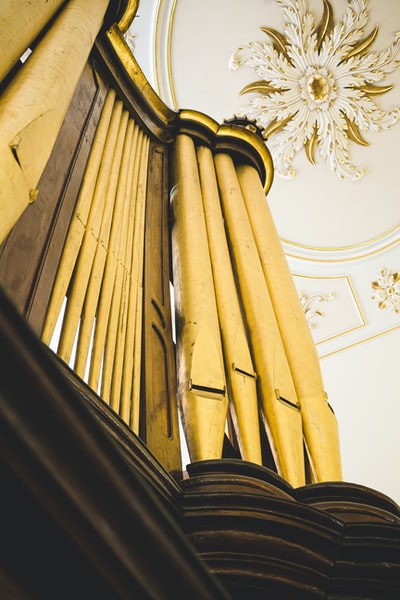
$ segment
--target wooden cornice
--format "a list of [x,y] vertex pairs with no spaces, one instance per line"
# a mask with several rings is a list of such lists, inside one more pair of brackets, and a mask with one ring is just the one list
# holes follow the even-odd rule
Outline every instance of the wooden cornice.
[[[1,512],[2,544],[1,584],[7,580],[7,590],[19,589],[31,597],[157,598],[162,599],[184,597],[204,599],[226,597],[223,590],[208,572],[180,528],[176,512],[177,487],[143,445],[83,386],[73,381],[73,376],[58,364],[25,323],[2,292],[0,298],[0,456],[2,497],[7,510]],[[28,557],[25,547],[34,549]],[[22,550],[14,553],[11,546]],[[25,514],[30,516],[28,528]]]

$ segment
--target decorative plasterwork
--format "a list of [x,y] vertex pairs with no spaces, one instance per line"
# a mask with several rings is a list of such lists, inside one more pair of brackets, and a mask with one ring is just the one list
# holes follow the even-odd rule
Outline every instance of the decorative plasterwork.
[[330,351],[342,346],[344,339],[350,336],[357,335],[357,332],[364,328],[366,324],[360,304],[351,280],[348,276],[315,276],[296,273],[297,267],[292,266],[291,270],[298,295],[310,327],[311,333],[320,355],[324,354],[326,350]]
[[371,282],[371,286],[375,292],[371,297],[371,299],[377,301],[380,310],[387,309],[396,313],[400,313],[400,272],[393,272],[388,269],[382,267],[380,270],[376,281]]
[[273,156],[276,170],[282,176],[290,178],[295,175],[293,161],[297,153],[304,149],[309,160],[315,164],[317,150],[330,169],[340,177],[356,180],[364,173],[350,161],[349,140],[362,145],[369,145],[363,133],[381,131],[394,125],[400,117],[400,108],[385,112],[375,103],[374,98],[389,91],[393,85],[376,85],[399,66],[400,33],[390,45],[382,51],[370,51],[378,32],[377,26],[366,34],[369,19],[366,0],[349,0],[342,19],[335,24],[332,5],[328,0],[323,0],[324,9],[321,21],[317,26],[305,0],[274,0],[281,6],[285,21],[284,34],[269,27],[260,28],[273,43],[252,42],[241,48],[231,56],[230,68],[235,69],[244,66],[252,67],[261,79],[246,86],[241,93],[254,93],[250,102],[237,113],[238,117],[254,119],[261,129]]
[[331,293],[326,295],[322,294],[315,294],[309,295],[304,292],[300,291],[299,294],[299,298],[305,314],[307,320],[309,324],[310,329],[315,329],[318,325],[317,320],[325,316],[325,315],[320,308],[321,303],[330,301],[335,298],[335,294]]

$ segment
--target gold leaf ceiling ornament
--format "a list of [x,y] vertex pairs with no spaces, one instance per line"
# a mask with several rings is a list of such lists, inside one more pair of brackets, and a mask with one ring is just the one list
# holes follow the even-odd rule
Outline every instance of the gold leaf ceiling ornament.
[[296,154],[304,148],[309,161],[315,165],[317,151],[332,172],[344,179],[358,180],[364,173],[350,161],[349,141],[364,145],[369,145],[363,134],[370,132],[378,132],[394,125],[400,119],[400,106],[386,112],[375,103],[375,98],[391,90],[394,85],[376,85],[399,67],[400,34],[396,34],[392,43],[383,50],[375,52],[371,50],[378,32],[377,26],[368,34],[368,0],[349,0],[342,19],[335,23],[332,5],[328,0],[323,0],[323,13],[320,22],[316,24],[313,15],[308,9],[306,0],[275,0],[281,7],[285,22],[283,34],[272,28],[261,27],[269,41],[252,42],[234,52],[230,61],[230,68],[251,67],[261,79],[246,86],[241,93],[252,93],[253,97],[235,116],[256,122],[262,131],[274,160],[276,172],[286,178],[295,177],[293,162]]
[[376,281],[371,282],[371,287],[374,291],[374,292],[370,299],[377,301],[380,310],[388,309],[396,313],[400,313],[400,273],[391,271],[383,266],[379,271]]

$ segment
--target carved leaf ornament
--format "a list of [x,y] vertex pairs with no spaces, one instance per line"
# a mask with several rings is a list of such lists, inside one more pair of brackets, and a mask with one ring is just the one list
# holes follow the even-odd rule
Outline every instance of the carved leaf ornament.
[[299,292],[299,299],[305,314],[307,320],[309,324],[310,329],[315,329],[318,325],[316,320],[325,316],[325,315],[319,307],[321,303],[325,302],[329,302],[335,298],[335,294],[333,292],[328,295],[321,294],[317,294],[309,295],[304,292]]
[[380,270],[376,281],[371,282],[371,286],[374,292],[370,299],[377,301],[379,309],[383,310],[387,309],[396,313],[400,313],[400,272],[393,272],[383,267]]
[[400,107],[385,112],[375,102],[376,97],[392,89],[394,85],[378,85],[399,66],[400,34],[397,33],[392,43],[383,50],[375,52],[371,49],[378,34],[378,26],[368,32],[368,0],[349,0],[342,19],[335,23],[332,5],[328,0],[323,0],[323,16],[317,26],[305,0],[274,0],[281,6],[285,21],[284,34],[270,27],[260,27],[270,41],[252,42],[241,48],[232,55],[229,67],[234,70],[244,66],[253,68],[261,79],[246,86],[240,93],[253,93],[250,103],[243,107],[236,116],[254,121],[261,129],[271,151],[277,172],[288,179],[294,177],[293,159],[303,148],[311,163],[315,164],[317,151],[332,172],[342,178],[358,180],[364,172],[352,163],[349,154],[349,141],[362,145],[369,145],[364,136],[366,132],[378,132],[394,125],[400,119]]

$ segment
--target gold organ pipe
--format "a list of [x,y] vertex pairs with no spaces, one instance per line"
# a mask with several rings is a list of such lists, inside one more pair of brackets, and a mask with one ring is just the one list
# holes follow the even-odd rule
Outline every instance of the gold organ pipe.
[[297,393],[301,406],[305,439],[317,481],[341,479],[341,465],[338,433],[336,419],[326,400],[317,352],[297,292],[257,173],[253,167],[246,165],[237,167],[238,176],[261,260],[265,277],[273,303],[283,342]]
[[125,289],[124,282],[125,271],[122,266],[118,263],[115,283],[112,295],[109,320],[107,326],[107,330],[103,358],[101,384],[101,390],[100,394],[103,400],[111,405],[111,391],[112,377],[119,323],[121,318],[120,311],[123,311],[123,293]]
[[172,229],[173,266],[177,323],[177,392],[181,407],[184,427],[190,456],[192,461],[221,457],[227,411],[227,400],[222,351],[217,311],[199,178],[194,142],[188,135],[179,134],[175,143],[174,170],[174,188],[171,193],[174,221]]
[[[120,398],[119,399],[120,380],[122,376],[122,371],[116,367],[118,367],[118,354],[122,351],[121,342],[116,345],[115,351],[115,358],[113,368],[112,380],[111,397],[111,406],[117,411],[119,406]],[[121,228],[119,227],[118,235],[122,234],[121,233]],[[119,295],[115,289],[116,297]],[[116,306],[120,305],[120,303],[116,302]],[[126,169],[126,176],[128,175],[128,171]],[[125,204],[127,201],[125,198]],[[126,186],[126,180],[125,183]],[[117,334],[118,337],[118,331]]]
[[[117,193],[118,185],[123,188],[125,172],[121,172],[121,163],[124,151],[126,151],[125,141],[128,122],[128,111],[123,111],[118,133],[107,190],[98,239],[86,291],[81,320],[74,370],[80,377],[84,377],[87,360],[99,298],[109,246],[109,238],[113,220],[118,218],[120,213],[119,208],[121,201],[121,193]],[[120,228],[120,222],[116,225]]]
[[125,250],[127,241],[127,230],[129,223],[128,217],[131,200],[129,193],[132,187],[133,161],[138,133],[138,126],[134,124],[133,120],[129,120],[126,138],[126,150],[124,150],[124,165],[122,170],[124,174],[119,188],[118,217],[114,219],[110,235],[109,251],[106,262],[94,336],[90,363],[89,384],[93,389],[98,390],[102,362],[113,294],[115,287],[116,280],[119,279],[119,292],[122,286],[122,277],[117,276],[118,268],[122,272],[124,267],[122,254]]
[[263,272],[232,158],[226,154],[216,154],[215,163],[223,210],[241,294],[258,380],[258,388],[267,428],[271,435],[271,447],[276,458],[277,466],[282,476],[295,486],[303,485],[305,481],[302,424],[296,394],[276,319]]
[[[127,321],[127,313],[129,301],[130,282],[132,262],[133,234],[136,210],[136,193],[138,182],[138,177],[142,143],[143,143],[143,132],[139,130],[136,142],[132,179],[132,188],[130,192],[130,211],[128,222],[127,241],[123,260],[124,268],[117,268],[117,276],[114,288],[111,309],[111,316],[108,327],[104,357],[103,370],[103,374],[101,386],[101,397],[111,402],[111,391],[113,374],[118,368],[122,370],[121,363],[123,359],[122,347],[125,342],[125,337]],[[115,402],[117,399],[117,406],[112,406],[118,413],[120,399],[113,396]]]
[[96,131],[84,175],[75,210],[71,222],[55,280],[43,330],[42,339],[48,345],[51,340],[60,310],[70,282],[75,264],[83,238],[92,201],[107,135],[115,99],[115,92],[110,90],[106,98]]
[[1,43],[0,66],[0,82],[3,78],[29,46],[40,33],[55,13],[59,7],[63,4],[64,0],[48,0],[44,3],[43,0],[19,0],[17,8],[15,0],[2,0],[0,7],[0,29]]
[[58,353],[65,362],[69,362],[83,305],[96,247],[98,243],[101,223],[107,192],[108,185],[122,112],[122,101],[117,101],[114,106],[103,155],[94,193],[91,209],[89,214],[85,233],[80,250],[75,270],[72,289],[69,295],[58,348]]
[[27,206],[36,199],[38,182],[50,155],[83,69],[103,20],[109,0],[70,0],[29,58],[5,90],[0,99],[0,152],[2,159],[0,174],[0,242],[4,239]]
[[206,146],[200,146],[197,151],[200,178],[214,281],[225,364],[225,372],[233,408],[233,416],[240,449],[243,459],[262,464],[257,392],[255,374],[246,336],[234,279],[226,237],[212,152]]
[[[146,135],[143,142],[138,179],[134,235],[133,240],[131,287],[129,298],[127,327],[124,348],[123,375],[121,393],[121,405],[120,414],[122,418],[135,432],[139,434],[140,387],[142,336],[143,292],[144,237],[145,233],[145,217],[149,147],[149,139]],[[135,334],[132,339],[131,333]]]
[[[140,416],[140,384],[142,344],[142,336],[143,294],[143,283],[138,289],[136,301],[135,317],[136,317],[134,336],[134,350],[133,355],[134,359],[131,390],[129,392],[129,386],[125,385],[123,389],[121,416],[130,426],[135,433],[139,435]],[[128,406],[132,407],[129,415],[128,412]]]
[[[138,230],[141,226],[142,218],[142,213],[144,209],[144,200],[141,196],[140,189],[140,183],[146,173],[142,174],[146,164],[147,137],[143,134],[138,161],[138,165],[136,191],[134,220],[132,224],[133,233],[130,262],[130,269],[126,293],[127,301],[124,306],[118,334],[112,378],[111,397],[111,406],[123,417],[125,422],[129,424],[129,418],[131,408],[130,399],[132,376],[134,365],[134,338],[136,327],[135,317],[138,288],[138,282],[135,267],[136,254],[141,252],[138,246]],[[123,395],[123,383],[127,389],[127,393]]]

